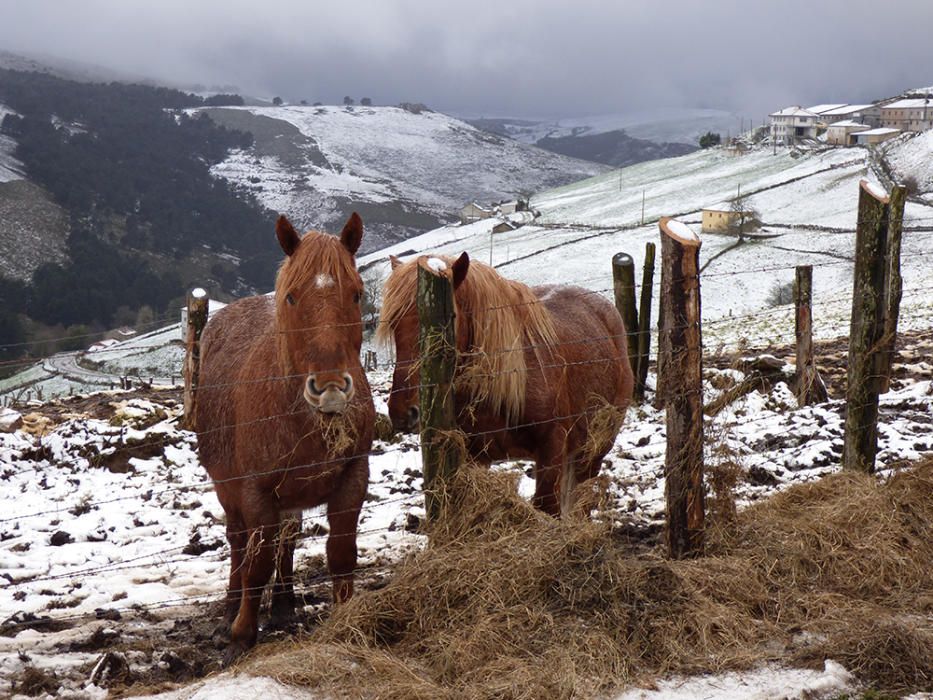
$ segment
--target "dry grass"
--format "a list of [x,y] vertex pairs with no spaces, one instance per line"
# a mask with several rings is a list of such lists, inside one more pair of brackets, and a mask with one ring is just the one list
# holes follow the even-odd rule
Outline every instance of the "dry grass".
[[383,589],[361,594],[340,609],[308,640],[262,647],[244,665],[250,672],[271,675],[287,683],[313,686],[341,697],[394,698],[564,698],[591,696],[666,673],[694,673],[745,668],[769,660],[840,660],[867,682],[885,690],[933,690],[928,661],[933,655],[931,572],[933,568],[933,459],[883,483],[862,474],[841,474],[792,489],[737,514],[732,524],[709,531],[709,556],[691,561],[667,561],[658,554],[636,555],[616,543],[608,525],[595,522],[559,521],[543,516],[515,495],[515,482],[508,476],[475,469],[464,470],[456,484],[459,508],[433,532],[430,546],[400,564],[392,581]]

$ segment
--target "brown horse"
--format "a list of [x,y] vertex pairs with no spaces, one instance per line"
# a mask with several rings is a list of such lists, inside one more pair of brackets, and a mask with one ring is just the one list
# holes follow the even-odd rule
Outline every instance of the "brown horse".
[[[615,307],[601,296],[577,287],[551,285],[531,287],[503,278],[490,266],[472,261],[465,252],[457,260],[439,255],[427,260],[427,267],[451,278],[454,289],[458,359],[454,398],[460,427],[466,434],[468,453],[481,464],[508,458],[532,458],[535,462],[536,488],[533,503],[553,516],[570,508],[574,484],[596,475],[619,430],[633,392],[633,375],[627,356],[625,330]],[[392,257],[393,271],[384,287],[379,336],[384,342],[395,341],[396,365],[388,406],[395,429],[414,430],[418,428],[418,323],[416,301],[418,259],[403,263]]]
[[278,573],[272,596],[272,620],[280,624],[294,612],[292,580],[294,533],[285,532],[302,510],[326,503],[330,530],[325,550],[337,604],[352,596],[358,518],[367,488],[369,471],[367,454],[371,446],[375,417],[371,391],[359,360],[362,337],[360,302],[364,288],[353,258],[362,238],[362,221],[354,212],[338,238],[315,231],[300,236],[283,215],[276,223],[276,234],[286,257],[278,272],[274,297],[258,296],[239,300],[222,309],[208,324],[202,339],[200,384],[195,418],[201,460],[214,482],[215,491],[224,509],[232,560],[225,613],[231,625],[231,642],[224,659],[227,664],[256,642],[261,595],[274,570]]

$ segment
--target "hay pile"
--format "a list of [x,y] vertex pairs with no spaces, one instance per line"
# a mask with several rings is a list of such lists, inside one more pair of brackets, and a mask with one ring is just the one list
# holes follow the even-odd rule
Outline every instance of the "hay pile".
[[793,489],[738,514],[736,521],[710,531],[709,557],[691,561],[667,561],[659,554],[635,554],[612,537],[608,524],[556,521],[538,513],[515,495],[515,483],[506,475],[466,469],[456,484],[462,504],[425,550],[403,562],[386,588],[361,594],[339,610],[308,640],[261,647],[244,665],[252,673],[274,676],[283,682],[317,687],[343,697],[402,698],[584,698],[663,674],[741,669],[769,660],[803,664],[833,657],[875,687],[886,690],[933,689],[929,660],[933,657],[933,460],[881,483],[867,475],[841,474]]

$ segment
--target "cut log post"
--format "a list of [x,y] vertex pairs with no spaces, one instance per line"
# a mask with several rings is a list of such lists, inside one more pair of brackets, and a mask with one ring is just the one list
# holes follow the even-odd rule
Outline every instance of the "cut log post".
[[828,398],[828,392],[815,364],[813,355],[812,332],[812,265],[796,267],[794,287],[796,354],[796,392],[799,407],[825,402]]
[[669,555],[673,558],[697,556],[703,554],[705,509],[704,498],[702,361],[699,264],[700,239],[689,227],[678,221],[665,217],[659,223],[661,235],[661,314],[659,363],[663,357],[665,382],[660,400],[666,408],[666,425],[667,441],[665,462],[666,534]]
[[902,296],[902,279],[900,267],[903,222],[907,191],[903,185],[895,185],[892,189],[889,200],[886,258],[886,276],[884,290],[884,306],[885,316],[882,349],[883,371],[879,389],[879,393],[885,393],[889,390],[894,357],[896,352],[897,328],[899,317],[899,307]]
[[617,253],[612,259],[613,280],[615,303],[617,310],[622,318],[626,333],[626,338],[629,362],[635,374],[638,370],[638,320],[636,306],[634,267],[634,262],[631,256],[625,253]]
[[888,255],[889,197],[863,179],[860,186],[856,240],[856,254],[853,288],[853,300],[847,365],[846,416],[842,467],[870,473],[874,471],[877,448],[877,429],[879,390],[886,375],[885,345],[885,293],[888,274]]
[[208,309],[209,299],[206,291],[201,288],[195,288],[189,293],[187,303],[187,317],[185,346],[186,350],[184,369],[184,415],[183,422],[185,427],[190,430],[195,430],[196,424],[197,389],[199,384],[200,360],[200,339],[208,318]]
[[638,316],[639,329],[638,336],[638,357],[635,388],[635,400],[644,401],[650,350],[650,327],[654,268],[656,245],[649,241],[646,245],[645,258]]
[[434,259],[423,259],[418,267],[417,300],[420,329],[419,335],[420,369],[420,430],[426,515],[429,522],[436,522],[448,498],[447,484],[458,468],[463,456],[453,433],[457,430],[453,385],[456,362],[455,315],[452,283],[443,270],[432,269],[429,265]]

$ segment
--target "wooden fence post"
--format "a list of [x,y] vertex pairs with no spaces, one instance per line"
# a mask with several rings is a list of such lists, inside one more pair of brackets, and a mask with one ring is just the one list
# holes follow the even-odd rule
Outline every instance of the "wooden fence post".
[[705,509],[704,496],[702,366],[699,263],[700,239],[689,227],[678,221],[665,217],[658,222],[661,234],[661,325],[659,330],[665,375],[663,394],[659,398],[665,407],[667,441],[665,462],[666,538],[669,554],[674,559],[703,554]]
[[183,419],[184,427],[194,431],[197,400],[197,390],[199,383],[200,361],[200,339],[208,317],[208,299],[207,292],[202,288],[192,289],[188,296],[187,305],[186,340],[185,345],[186,351],[184,367],[184,415]]
[[814,362],[812,340],[812,265],[796,266],[794,289],[796,354],[796,391],[799,407],[823,402],[828,399],[828,393]]
[[899,317],[899,306],[902,296],[902,280],[900,268],[900,255],[904,213],[907,191],[903,185],[894,185],[889,198],[889,203],[886,254],[887,258],[886,275],[884,290],[884,308],[885,312],[884,333],[882,346],[883,366],[883,374],[879,389],[880,393],[885,393],[889,390],[894,356],[896,351],[897,328]]
[[612,259],[613,281],[615,304],[625,327],[629,362],[633,372],[637,374],[638,368],[638,321],[635,298],[634,262],[631,256],[625,253],[617,253]]
[[452,285],[444,269],[432,269],[431,265],[440,268],[437,258],[425,258],[418,265],[417,301],[420,329],[419,337],[420,367],[420,430],[426,515],[429,522],[436,522],[447,497],[447,484],[458,468],[462,457],[451,433],[457,429],[453,390],[453,383],[456,361],[455,314]]
[[[863,179],[860,183],[852,311],[849,343],[846,399],[847,407],[842,467],[869,472],[874,471],[877,448],[877,428],[879,393],[889,368],[889,357],[893,347],[885,337],[890,313],[885,304],[900,297],[888,287],[888,282],[900,283],[899,269],[894,280],[890,280],[893,252],[889,247],[890,197]],[[900,224],[897,224],[896,257],[899,261]],[[895,336],[897,317],[895,312],[889,336]]]
[[646,245],[645,258],[638,316],[638,357],[635,388],[635,400],[644,401],[649,360],[650,346],[650,330],[654,267],[656,245],[649,241]]

